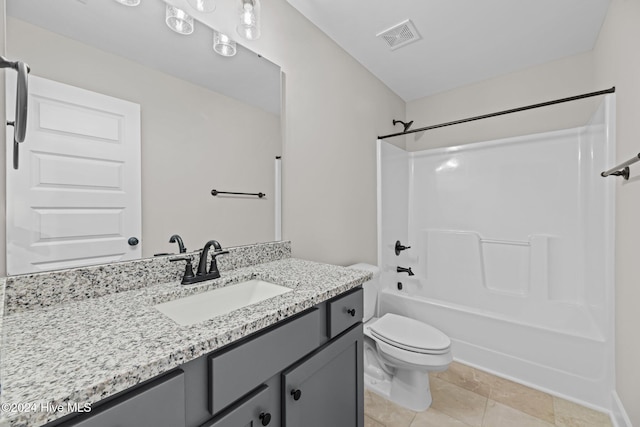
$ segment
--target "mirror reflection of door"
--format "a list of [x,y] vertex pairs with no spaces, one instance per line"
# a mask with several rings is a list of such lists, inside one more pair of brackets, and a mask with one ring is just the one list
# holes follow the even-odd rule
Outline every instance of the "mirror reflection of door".
[[[140,106],[130,102],[30,75],[29,114],[27,137],[21,148],[20,170],[7,166],[7,217],[7,274],[13,275],[68,268],[141,258]],[[15,79],[6,79],[7,99],[14,99]],[[7,102],[7,116],[13,116],[12,106]],[[7,154],[8,162],[13,158]]]

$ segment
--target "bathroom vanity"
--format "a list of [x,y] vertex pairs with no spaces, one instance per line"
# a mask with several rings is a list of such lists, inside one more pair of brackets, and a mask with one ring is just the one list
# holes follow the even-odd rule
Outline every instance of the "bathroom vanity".
[[191,361],[171,371],[124,392],[98,405],[89,414],[81,414],[65,422],[47,424],[47,426],[74,427],[146,426],[153,427],[193,427],[252,426],[363,426],[362,331],[361,319],[349,312],[362,313],[362,289],[355,289],[221,349]]
[[[302,426],[363,426],[362,311],[362,285],[371,275],[366,272],[289,258],[286,252],[280,259],[233,268],[241,264],[229,259],[220,279],[188,287],[174,281],[41,308],[5,313],[2,370],[2,403],[43,402],[37,411],[4,412],[0,421],[9,426],[86,427],[111,427],[115,425],[143,427]],[[161,303],[256,278],[289,287],[292,291],[193,325],[179,325],[154,307]],[[8,304],[17,297],[11,284],[7,289]]]

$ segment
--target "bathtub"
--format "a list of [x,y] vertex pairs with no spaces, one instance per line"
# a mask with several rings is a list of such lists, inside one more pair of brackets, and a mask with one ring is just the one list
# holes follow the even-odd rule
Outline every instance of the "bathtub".
[[[389,312],[411,317],[435,326],[452,338],[453,359],[599,410],[610,411],[614,386],[614,288],[615,182],[599,175],[614,162],[614,96],[607,96],[589,123],[583,127],[410,153],[379,140],[378,146],[378,265],[381,270],[380,315]],[[395,241],[411,248],[395,254]],[[413,276],[396,272],[397,267],[412,268]]]
[[558,319],[545,318],[538,322],[533,319],[525,321],[468,306],[412,295],[411,283],[403,278],[403,290],[383,289],[379,295],[379,313],[392,313],[405,315],[429,324],[445,332],[452,339],[452,351],[455,360],[565,398],[602,410],[608,410],[611,391],[608,387],[607,359],[611,357],[607,340],[597,334],[591,335],[592,330],[576,329],[575,333],[565,328],[557,328],[553,325],[569,322],[575,326],[585,319],[591,324],[588,311],[575,307],[566,313],[557,312]]

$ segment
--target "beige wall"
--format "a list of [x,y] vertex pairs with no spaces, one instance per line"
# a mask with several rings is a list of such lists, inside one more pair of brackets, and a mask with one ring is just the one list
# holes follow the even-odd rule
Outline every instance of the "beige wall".
[[[407,104],[407,120],[414,120],[413,129],[548,101],[594,91],[605,88],[594,88],[593,57],[591,53],[585,53],[552,62],[417,100]],[[591,116],[600,99],[591,99],[557,105],[433,130],[407,136],[407,149],[413,151],[439,147],[456,145],[567,128],[584,125]]]
[[[616,371],[617,392],[634,426],[640,426],[640,336],[638,329],[640,322],[640,277],[638,269],[640,249],[640,163],[631,166],[631,178],[627,182],[617,178],[616,231]],[[640,55],[640,0],[613,0],[594,51],[596,83],[600,86],[616,85],[616,119],[617,158],[620,163],[640,153]]]
[[[375,144],[376,136],[393,132],[392,120],[405,118],[405,103],[284,0],[269,0],[262,3],[262,38],[243,44],[281,66],[286,76],[285,112],[286,128],[283,155],[283,237],[292,240],[293,255],[302,258],[344,265],[356,262],[377,263],[376,212],[376,171]],[[216,12],[205,17],[213,26],[235,35],[236,16],[234,3],[218,2]]]
[[[32,74],[141,104],[142,162],[142,240],[143,256],[147,257],[160,252],[176,252],[177,246],[168,242],[170,235],[179,233],[189,249],[201,248],[208,239],[216,238],[226,247],[274,240],[274,158],[281,153],[280,117],[198,86],[12,18],[7,19],[7,54],[12,58],[20,58],[31,66]],[[211,188],[226,191],[261,191],[267,193],[267,199],[211,197]]]
[[376,202],[376,171],[375,142],[378,135],[393,131],[392,119],[405,117],[405,104],[402,100],[319,30],[304,18],[284,0],[273,0],[263,4],[263,38],[255,45],[255,49],[282,66],[287,76],[286,95],[286,129],[283,164],[284,189],[283,228],[284,237],[292,241],[294,256],[309,259],[345,265],[355,262],[377,263]]

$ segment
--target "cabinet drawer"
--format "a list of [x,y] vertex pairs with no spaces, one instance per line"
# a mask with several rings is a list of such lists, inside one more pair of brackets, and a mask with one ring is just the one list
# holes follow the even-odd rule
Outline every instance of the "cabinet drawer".
[[227,427],[271,425],[276,425],[272,418],[278,419],[278,414],[275,412],[280,410],[272,404],[275,398],[273,394],[279,391],[273,390],[266,385],[262,385],[238,403],[232,406],[210,421],[200,427]]
[[115,426],[124,427],[185,427],[185,392],[184,373],[179,370],[170,373],[157,380],[151,382],[95,408],[90,414],[79,416],[59,425],[59,427],[111,427]]
[[265,381],[319,346],[320,317],[318,308],[314,308],[307,313],[287,321],[280,325],[256,337],[239,343],[228,349],[211,355],[209,360],[210,372],[210,410],[213,415]]
[[327,334],[330,339],[338,335],[353,325],[363,320],[363,288],[358,288],[327,302]]

